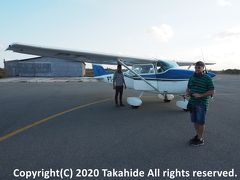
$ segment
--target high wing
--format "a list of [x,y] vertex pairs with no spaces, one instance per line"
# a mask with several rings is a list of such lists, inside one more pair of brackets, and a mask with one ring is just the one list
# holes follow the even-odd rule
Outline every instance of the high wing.
[[[114,65],[118,64],[118,60],[120,60],[125,64],[128,66],[131,66],[135,64],[143,64],[154,63],[160,59],[141,58],[135,57],[130,57],[114,55],[97,53],[80,51],[76,51],[60,49],[50,48],[37,46],[20,44],[15,43],[8,46],[7,50],[11,50],[15,52],[27,54],[34,55],[49,57],[62,59],[79,61],[88,63],[99,64],[107,64]],[[190,62],[176,61],[176,63],[180,66],[191,66],[195,64],[195,62]],[[207,65],[212,65],[216,63],[214,63],[204,63]]]
[[120,60],[126,64],[126,65],[131,66],[134,64],[140,64],[153,63],[157,61],[152,59],[137,58],[133,57],[129,57],[113,55],[96,53],[79,51],[75,51],[59,49],[49,48],[37,46],[28,45],[20,44],[12,44],[5,50],[11,50],[15,52],[34,55],[63,59],[70,60],[75,60],[88,63],[103,64],[117,65],[118,64],[118,60]]
[[[177,61],[177,64],[180,66],[190,66],[195,65],[196,62],[186,62],[180,61],[182,62]],[[206,65],[213,65],[217,63],[215,63],[203,63]]]

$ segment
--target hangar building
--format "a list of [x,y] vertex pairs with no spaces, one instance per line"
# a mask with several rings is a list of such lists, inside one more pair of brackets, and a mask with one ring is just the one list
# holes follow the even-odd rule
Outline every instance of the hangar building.
[[36,58],[32,58],[20,60],[4,61],[4,66],[7,76],[12,77],[20,76],[21,77],[75,77],[84,76],[85,74],[85,63],[79,62],[79,61],[59,59],[55,58],[45,57],[38,57]]

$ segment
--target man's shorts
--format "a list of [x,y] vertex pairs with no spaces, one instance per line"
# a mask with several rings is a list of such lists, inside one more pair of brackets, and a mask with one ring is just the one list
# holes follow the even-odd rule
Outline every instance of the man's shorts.
[[191,117],[191,121],[194,123],[198,124],[203,125],[205,124],[206,116],[206,108],[204,104],[202,103],[198,103],[196,104],[192,104],[191,107],[191,114],[190,112]]

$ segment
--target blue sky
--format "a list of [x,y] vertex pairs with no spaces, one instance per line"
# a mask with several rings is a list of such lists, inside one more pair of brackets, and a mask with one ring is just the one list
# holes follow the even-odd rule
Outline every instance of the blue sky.
[[39,1],[29,0],[1,0],[0,5],[1,9],[0,14],[0,67],[3,67],[3,60],[19,59],[29,57],[20,54],[4,51],[8,45],[15,42],[67,49],[82,50],[104,53],[143,57],[181,60],[186,61],[195,61],[202,60],[202,51],[205,61],[218,63],[210,68],[219,70],[230,68],[240,68],[240,1],[236,0],[144,0],[52,0],[43,0]]

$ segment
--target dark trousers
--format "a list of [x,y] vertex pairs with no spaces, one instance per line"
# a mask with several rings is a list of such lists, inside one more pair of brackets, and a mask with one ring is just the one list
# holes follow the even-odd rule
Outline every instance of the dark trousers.
[[115,103],[118,104],[118,95],[119,97],[120,104],[122,104],[122,98],[123,90],[123,86],[116,86],[115,97]]

